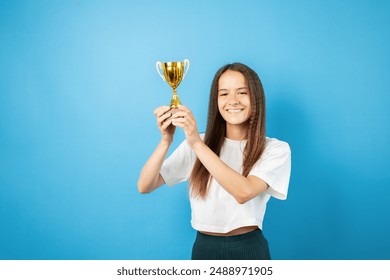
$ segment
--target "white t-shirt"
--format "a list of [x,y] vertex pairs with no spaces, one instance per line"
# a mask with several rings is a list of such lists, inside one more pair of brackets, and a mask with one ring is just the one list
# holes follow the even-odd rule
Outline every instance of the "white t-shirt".
[[[267,203],[271,196],[280,199],[286,200],[287,196],[291,167],[291,152],[288,143],[276,139],[267,137],[265,149],[260,159],[254,166],[249,174],[257,177],[265,181],[270,187],[263,193],[243,204],[239,204],[232,195],[225,190],[215,179],[211,180],[208,193],[206,198],[195,198],[190,196],[192,215],[191,224],[195,230],[208,232],[225,233],[244,226],[258,226],[261,230]],[[171,186],[189,179],[194,164],[196,159],[196,155],[185,140],[179,146],[164,162],[160,172],[167,185]],[[242,174],[243,151],[247,140],[237,141],[226,138],[220,153],[220,159],[236,171]]]

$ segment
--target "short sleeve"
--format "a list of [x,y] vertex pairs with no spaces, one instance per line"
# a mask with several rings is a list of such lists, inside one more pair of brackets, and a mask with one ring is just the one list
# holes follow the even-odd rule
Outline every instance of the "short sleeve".
[[263,180],[267,183],[269,187],[266,192],[270,195],[278,199],[285,200],[287,197],[289,183],[291,170],[291,151],[289,145],[285,142],[272,138],[267,138],[266,147],[259,161],[255,165],[252,169],[249,174],[257,177]]
[[168,186],[172,186],[181,182],[188,180],[192,170],[196,157],[190,146],[188,144],[185,139],[164,162],[160,171],[160,173],[163,178],[165,182]]

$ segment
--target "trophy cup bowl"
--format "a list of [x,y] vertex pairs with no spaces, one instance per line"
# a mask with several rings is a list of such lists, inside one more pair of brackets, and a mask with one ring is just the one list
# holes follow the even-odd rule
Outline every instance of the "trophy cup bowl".
[[185,77],[189,69],[190,63],[188,59],[184,59],[184,62],[164,62],[156,61],[156,67],[157,71],[161,78],[169,84],[172,89],[172,98],[170,103],[171,113],[173,114],[178,110],[178,105],[182,104],[177,94],[177,88],[181,82]]

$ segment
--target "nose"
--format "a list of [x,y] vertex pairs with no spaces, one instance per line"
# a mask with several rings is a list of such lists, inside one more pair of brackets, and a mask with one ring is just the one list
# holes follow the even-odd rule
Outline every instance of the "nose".
[[239,105],[240,102],[238,101],[237,97],[233,96],[235,97],[232,97],[229,101],[229,105]]

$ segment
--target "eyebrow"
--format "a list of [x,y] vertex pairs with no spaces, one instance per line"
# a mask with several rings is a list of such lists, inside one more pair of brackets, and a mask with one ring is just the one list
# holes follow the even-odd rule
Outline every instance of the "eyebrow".
[[[241,88],[237,88],[236,90],[248,89],[247,87],[239,87]],[[218,92],[226,90],[224,91],[227,91],[227,89],[226,89],[219,89]]]

